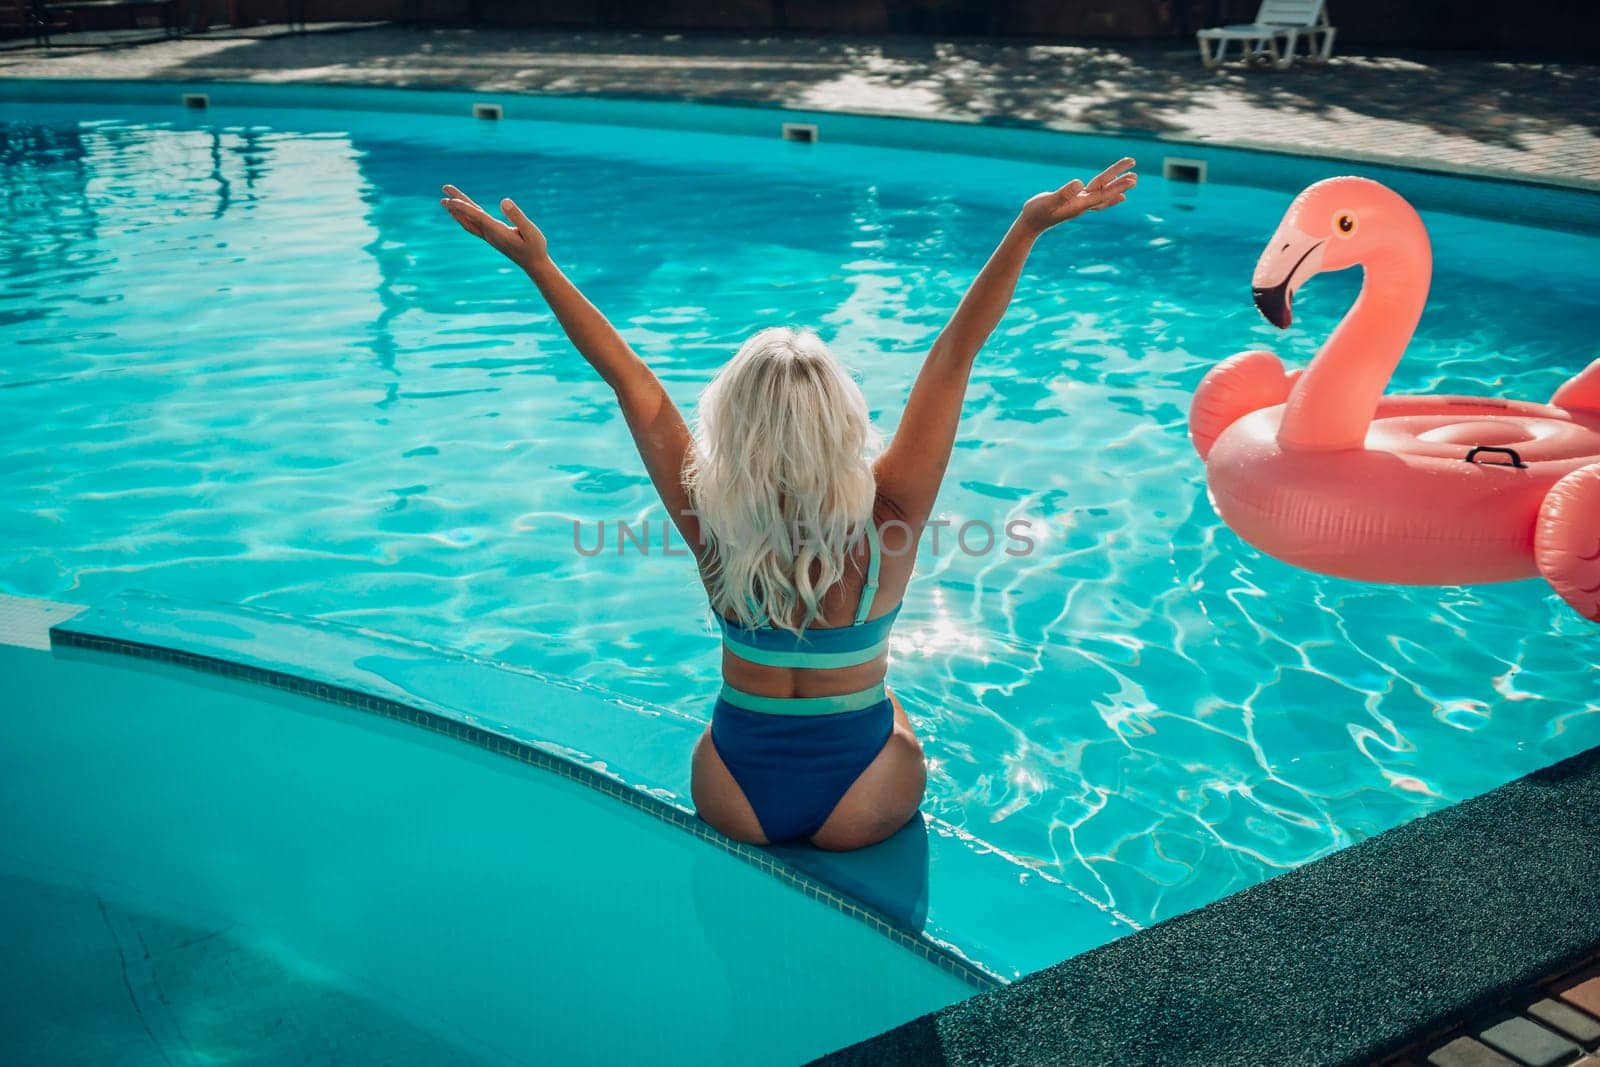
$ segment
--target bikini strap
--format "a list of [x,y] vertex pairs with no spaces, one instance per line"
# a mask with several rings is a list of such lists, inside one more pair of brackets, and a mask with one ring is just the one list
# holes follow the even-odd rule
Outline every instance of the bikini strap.
[[868,548],[868,559],[867,580],[862,589],[854,622],[858,626],[866,622],[879,584],[880,554],[879,538],[874,516],[869,514],[866,524],[866,533]]

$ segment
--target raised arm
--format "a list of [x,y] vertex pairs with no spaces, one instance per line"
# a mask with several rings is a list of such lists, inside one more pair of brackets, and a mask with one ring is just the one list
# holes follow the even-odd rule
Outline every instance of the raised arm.
[[1122,202],[1137,180],[1131,158],[1123,158],[1088,183],[1075,180],[1054,191],[1039,194],[1028,200],[936,339],[913,386],[899,426],[875,468],[879,492],[895,504],[914,531],[920,532],[931,514],[950,457],[973,364],[977,354],[1003,316],[1011,300],[1021,272],[1036,239],[1047,229],[1089,211],[1096,211]]
[[613,389],[653,485],[687,544],[699,555],[700,535],[681,476],[692,442],[687,426],[657,376],[552,261],[544,235],[510,199],[503,200],[500,206],[511,226],[495,219],[454,186],[445,185],[442,205],[467,231],[484,240],[525,271],[555,315],[571,343]]

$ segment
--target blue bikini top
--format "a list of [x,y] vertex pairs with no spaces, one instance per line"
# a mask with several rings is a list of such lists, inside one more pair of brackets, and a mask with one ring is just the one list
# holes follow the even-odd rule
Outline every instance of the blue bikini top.
[[889,633],[902,605],[876,619],[866,620],[878,587],[881,550],[875,523],[870,516],[865,524],[868,550],[867,580],[862,590],[854,621],[850,626],[816,629],[796,633],[771,626],[747,628],[716,613],[723,635],[724,646],[740,659],[766,666],[817,669],[849,667],[870,662],[882,655],[887,646]]

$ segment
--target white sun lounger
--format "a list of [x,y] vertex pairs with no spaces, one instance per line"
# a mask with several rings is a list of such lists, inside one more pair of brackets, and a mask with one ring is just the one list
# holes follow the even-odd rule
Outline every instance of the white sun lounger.
[[1324,0],[1263,0],[1254,23],[1199,30],[1197,37],[1203,63],[1207,69],[1214,69],[1225,60],[1230,42],[1239,41],[1245,60],[1266,58],[1278,69],[1286,69],[1293,63],[1301,39],[1306,42],[1307,58],[1322,61],[1330,58],[1336,31],[1330,24]]

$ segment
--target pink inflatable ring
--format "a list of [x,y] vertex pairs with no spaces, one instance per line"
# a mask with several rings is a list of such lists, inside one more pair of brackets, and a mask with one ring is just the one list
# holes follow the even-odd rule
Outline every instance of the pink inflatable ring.
[[1406,584],[1462,584],[1511,580],[1542,575],[1579,614],[1600,622],[1600,359],[1562,386],[1548,404],[1489,398],[1382,395],[1423,311],[1431,276],[1431,251],[1423,222],[1406,201],[1376,181],[1343,176],[1316,183],[1296,197],[1258,262],[1253,281],[1256,306],[1278,328],[1290,325],[1292,294],[1315,273],[1362,265],[1366,274],[1357,300],[1305,372],[1286,373],[1278,357],[1264,351],[1241,352],[1211,369],[1198,387],[1190,411],[1190,437],[1205,463],[1210,494],[1218,514],[1246,541],[1279,559],[1316,572],[1359,580]]

